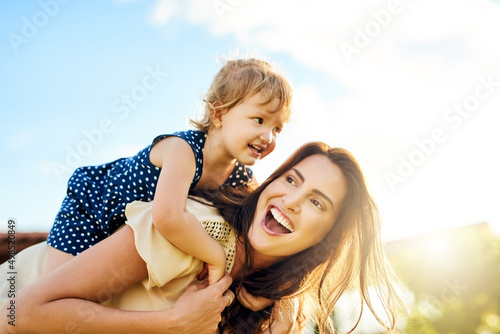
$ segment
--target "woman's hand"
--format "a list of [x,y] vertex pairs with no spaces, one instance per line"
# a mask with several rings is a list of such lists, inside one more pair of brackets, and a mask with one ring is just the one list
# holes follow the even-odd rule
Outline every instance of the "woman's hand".
[[258,297],[251,294],[242,286],[239,290],[237,296],[238,299],[243,306],[253,311],[259,311],[273,304],[274,302],[273,300],[262,297]]
[[174,332],[177,330],[183,333],[212,333],[216,330],[221,319],[221,313],[228,305],[230,300],[234,299],[234,293],[228,289],[232,282],[231,277],[227,274],[217,282],[208,286],[208,281],[200,285],[193,285],[187,288],[185,292],[180,296],[172,307],[172,308],[164,312],[175,312],[176,316],[173,322],[176,326],[172,328],[168,328],[167,332]]
[[274,306],[272,310],[272,320],[271,326],[258,333],[262,334],[280,334],[291,333],[297,320],[298,315],[299,307],[298,299],[294,298],[295,299],[277,301]]
[[[243,287],[240,288],[237,297],[241,304],[245,307],[253,311],[259,311],[273,304],[273,300],[262,297],[258,297],[251,294]],[[207,277],[208,273],[208,266],[205,262],[205,265],[203,269],[200,273],[197,278],[199,280],[203,280]]]

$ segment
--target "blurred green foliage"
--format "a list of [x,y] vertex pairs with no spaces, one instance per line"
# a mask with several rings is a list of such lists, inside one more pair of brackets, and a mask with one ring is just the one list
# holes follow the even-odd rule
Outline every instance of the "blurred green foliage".
[[410,307],[412,312],[403,331],[406,334],[487,334],[500,333],[500,239],[493,237],[486,224],[479,224],[468,227],[407,240],[388,245],[390,257],[401,280],[414,295],[415,299]]

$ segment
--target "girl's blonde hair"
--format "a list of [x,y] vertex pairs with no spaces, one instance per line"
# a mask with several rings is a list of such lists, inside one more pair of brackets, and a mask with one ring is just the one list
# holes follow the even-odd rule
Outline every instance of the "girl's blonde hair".
[[197,129],[206,133],[213,126],[212,120],[218,110],[229,110],[243,102],[246,98],[250,97],[257,93],[261,93],[265,99],[263,105],[270,103],[277,97],[280,101],[277,111],[283,112],[285,123],[289,121],[291,114],[292,88],[286,78],[267,62],[256,58],[247,58],[249,59],[226,60],[224,64],[215,77],[204,99],[204,114],[200,120],[190,120],[190,123]]

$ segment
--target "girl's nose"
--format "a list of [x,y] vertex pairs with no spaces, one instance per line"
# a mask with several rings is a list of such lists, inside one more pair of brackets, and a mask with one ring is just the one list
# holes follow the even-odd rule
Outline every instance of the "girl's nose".
[[270,131],[266,129],[264,129],[261,134],[260,137],[260,138],[263,142],[268,143],[268,144],[272,142],[273,138],[273,134],[272,130]]

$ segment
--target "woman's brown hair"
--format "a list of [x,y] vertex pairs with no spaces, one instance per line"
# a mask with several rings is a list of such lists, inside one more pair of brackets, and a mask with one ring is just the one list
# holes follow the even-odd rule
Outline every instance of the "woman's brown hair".
[[[232,195],[220,197],[215,202],[221,213],[235,228],[244,242],[246,257],[245,269],[241,279],[235,281],[235,285],[242,284],[251,294],[277,300],[292,296],[308,296],[307,300],[312,302],[312,320],[318,327],[319,333],[335,333],[331,317],[334,306],[344,292],[354,288],[359,290],[362,308],[358,320],[351,332],[358,324],[365,304],[388,331],[394,330],[396,321],[396,310],[404,305],[397,295],[394,288],[395,277],[385,257],[380,237],[380,220],[376,205],[369,193],[361,168],[351,153],[344,149],[330,147],[324,143],[314,142],[302,146],[269,177],[265,182],[249,195],[241,192],[235,197],[235,191],[227,189]],[[251,224],[259,196],[266,187],[305,158],[317,154],[324,156],[341,169],[347,184],[347,192],[336,220],[332,228],[319,243],[263,270],[252,271],[251,247],[247,234]],[[223,314],[223,325],[226,331],[238,333],[255,333],[270,322],[270,308],[259,312],[251,312],[235,301]],[[369,287],[373,287],[384,309],[387,321],[383,321],[372,305]]]

